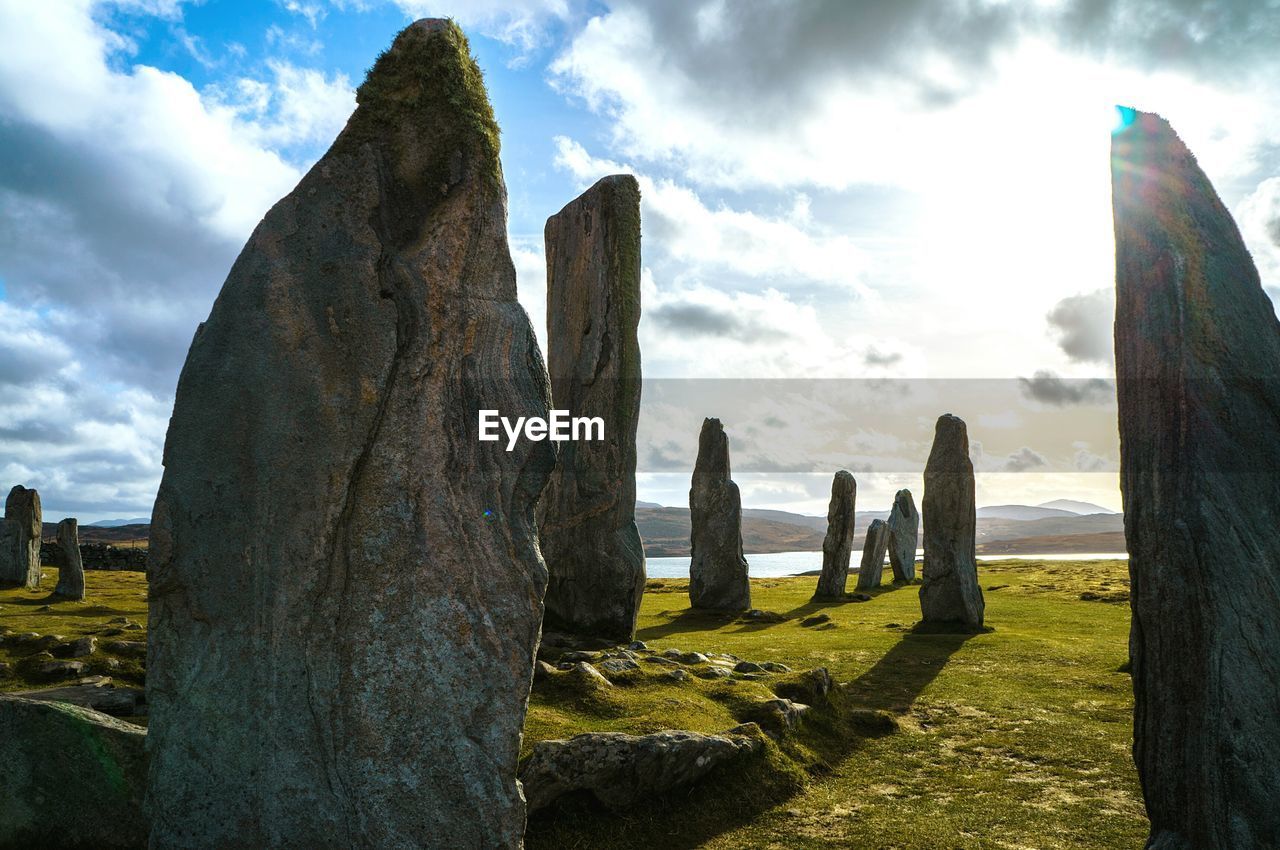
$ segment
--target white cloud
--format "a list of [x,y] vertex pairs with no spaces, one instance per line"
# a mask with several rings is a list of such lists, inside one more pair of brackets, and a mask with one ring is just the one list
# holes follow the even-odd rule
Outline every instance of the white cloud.
[[439,2],[432,0],[394,0],[395,5],[411,18],[434,17],[451,17],[466,29],[474,29],[490,37],[527,51],[538,46],[545,34],[548,24],[554,20],[567,18],[571,11],[569,0],[446,0]]

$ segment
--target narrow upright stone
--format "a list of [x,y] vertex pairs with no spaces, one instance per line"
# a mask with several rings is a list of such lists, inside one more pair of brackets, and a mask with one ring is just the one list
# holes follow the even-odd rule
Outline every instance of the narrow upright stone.
[[875,519],[869,525],[865,539],[856,588],[861,591],[879,588],[881,583],[884,561],[889,542],[889,528],[885,520]]
[[547,417],[550,385],[528,318],[517,302],[496,123],[465,37],[452,22],[425,19],[407,27],[378,59],[357,94],[358,107],[329,151],[259,225],[233,267],[207,321],[197,331],[178,385],[151,532],[148,671],[151,846],[188,848],[519,847],[526,817],[515,771],[541,620],[547,572],[538,550],[534,506],[554,463],[554,443],[480,441],[478,412],[490,408],[510,417]]
[[5,503],[4,520],[0,524],[0,582],[34,588],[39,586],[41,579],[41,567],[40,548],[42,537],[42,515],[40,499],[37,490],[17,485],[9,493]]
[[640,314],[640,194],[636,179],[628,174],[606,177],[547,221],[545,232],[547,267],[547,344],[554,405],[578,417],[597,417],[603,422],[603,439],[579,439],[562,442],[557,466],[539,504],[540,545],[549,573],[545,624],[551,628],[626,642],[632,640],[645,582],[645,557],[635,521],[636,434],[641,392],[641,367],[637,331]]
[[1129,124],[1112,138],[1112,167],[1117,299],[1115,336],[1124,519],[1131,579],[1130,657],[1135,700],[1134,755],[1151,825],[1149,848],[1272,848],[1280,835],[1280,608],[1280,475],[1280,324],[1231,215],[1172,127],[1157,115],[1125,111]]
[[828,527],[823,544],[823,564],[816,591],[813,600],[835,600],[844,598],[851,556],[854,533],[856,498],[856,480],[848,470],[840,470],[834,475],[828,512]]
[[692,607],[728,611],[748,610],[751,606],[748,564],[743,554],[741,530],[741,500],[737,485],[732,481],[727,437],[719,419],[706,418],[700,432],[698,453],[690,491],[691,533],[690,599]]
[[919,593],[923,620],[928,623],[953,623],[976,629],[983,626],[984,601],[977,577],[975,544],[976,522],[975,483],[966,426],[962,419],[945,413],[937,421],[934,441],[924,474],[923,514],[924,542],[923,584]]
[[55,594],[76,601],[83,600],[85,596],[85,581],[78,536],[78,521],[74,518],[66,518],[58,523],[56,535],[56,540],[61,556],[61,565],[59,569],[59,579],[54,591]]
[[895,583],[909,583],[915,579],[915,559],[918,546],[920,517],[909,488],[897,491],[888,521],[889,539],[889,556]]

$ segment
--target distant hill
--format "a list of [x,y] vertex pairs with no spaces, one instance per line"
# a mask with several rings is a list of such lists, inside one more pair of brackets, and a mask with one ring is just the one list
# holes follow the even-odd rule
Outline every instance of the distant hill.
[[[1033,520],[1013,520],[1000,518],[980,519],[977,528],[977,542],[981,544],[999,541],[1020,540],[1039,537],[1058,537],[1123,532],[1123,516],[1119,514],[1100,514],[1082,515],[1069,514]],[[1082,551],[1100,551],[1090,549]]]
[[977,518],[982,519],[1005,519],[1022,521],[1043,519],[1053,517],[1070,517],[1079,515],[1072,511],[1044,507],[1021,505],[1008,505],[986,506],[977,509]]
[[1093,503],[1066,499],[1059,499],[1041,504],[1037,507],[1066,511],[1082,515],[1095,514],[1114,514],[1119,513]]
[[[83,525],[78,527],[78,534],[81,543],[97,542],[115,544],[125,543],[146,545],[149,535],[149,520],[138,523],[114,526]],[[43,540],[53,540],[56,536],[57,523],[44,523],[42,530]]]
[[[688,508],[671,507],[653,508],[637,507],[636,519],[647,557],[684,556],[690,555],[690,538],[691,526]],[[803,525],[744,515],[742,525],[744,551],[752,553],[771,553],[793,551],[811,551],[821,549],[824,533]]]
[[91,526],[94,527],[103,527],[107,528],[124,526],[129,525],[145,525],[150,523],[150,517],[142,517],[140,518],[101,520],[91,523],[83,524],[82,528]]

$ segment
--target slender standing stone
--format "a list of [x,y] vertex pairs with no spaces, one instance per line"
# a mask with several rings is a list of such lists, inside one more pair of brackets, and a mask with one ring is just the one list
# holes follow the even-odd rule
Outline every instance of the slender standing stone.
[[42,515],[40,499],[37,490],[17,485],[9,493],[5,503],[4,519],[0,526],[0,582],[34,588],[39,586],[41,579],[41,567],[40,548],[42,537]]
[[976,521],[975,485],[966,426],[962,419],[945,413],[937,421],[934,441],[924,474],[923,516],[924,534],[923,583],[920,594],[923,621],[930,623],[956,623],[975,629],[983,626],[984,601],[977,577],[975,545]]
[[56,536],[57,544],[61,553],[61,565],[59,569],[59,578],[54,593],[72,600],[83,600],[85,596],[85,581],[78,536],[78,521],[74,518],[66,518],[58,523]]
[[1149,848],[1271,848],[1280,836],[1280,595],[1280,475],[1280,323],[1230,214],[1184,144],[1162,117],[1125,110],[1128,125],[1112,138],[1112,166],[1117,302],[1115,335],[1124,518],[1131,579],[1130,657],[1135,700],[1134,755],[1151,824]]
[[151,532],[148,674],[151,846],[192,848],[519,847],[526,813],[515,775],[541,619],[547,572],[537,548],[535,504],[554,464],[554,443],[518,440],[513,447],[479,439],[478,411],[493,408],[510,417],[549,415],[549,382],[528,318],[517,303],[496,123],[465,36],[448,20],[424,20],[407,27],[376,62],[357,94],[358,107],[329,151],[259,225],[235,264],[205,324],[196,333],[178,386]]
[[889,542],[889,528],[885,520],[875,519],[869,525],[865,539],[856,588],[861,591],[878,588],[881,584],[884,561]]
[[920,517],[909,488],[897,491],[888,521],[889,537],[889,556],[895,583],[909,583],[915,579],[915,559],[918,546]]
[[828,510],[828,528],[823,544],[823,566],[813,600],[835,600],[844,598],[850,562],[854,533],[856,498],[856,480],[848,470],[840,470],[834,476]]
[[603,439],[562,442],[556,468],[539,504],[540,545],[549,573],[545,622],[548,627],[625,642],[632,640],[645,582],[645,557],[635,521],[636,434],[641,392],[641,367],[637,331],[640,314],[640,195],[637,180],[628,174],[604,178],[546,222],[548,359],[554,405],[578,417],[599,417],[603,424]]
[[690,598],[692,607],[728,611],[748,610],[751,606],[748,564],[743,554],[740,493],[731,476],[727,437],[719,419],[706,418],[700,431],[699,448],[690,492],[691,534]]

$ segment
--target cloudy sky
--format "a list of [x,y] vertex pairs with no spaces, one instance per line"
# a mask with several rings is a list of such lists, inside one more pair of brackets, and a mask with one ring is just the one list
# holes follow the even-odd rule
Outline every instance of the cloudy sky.
[[454,16],[470,35],[502,127],[512,241],[523,301],[540,333],[545,322],[543,221],[601,175],[631,170],[644,191],[644,314],[641,341],[648,388],[641,431],[640,498],[680,505],[702,415],[725,419],[746,504],[822,513],[834,467],[858,472],[861,508],[886,508],[897,485],[917,486],[935,415],[945,407],[969,420],[982,504],[1077,497],[1119,507],[1110,338],[1112,257],[1108,149],[1116,102],[1161,112],[1175,124],[1236,216],[1268,286],[1280,284],[1280,3],[1172,0],[1044,0],[1037,2],[882,0],[583,2],[576,0],[285,0],[250,2],[159,0],[0,0],[0,483],[39,487],[49,518],[78,514],[82,520],[149,515],[174,388],[187,345],[251,229],[327,147],[353,108],[353,89],[376,54],[413,17]]

